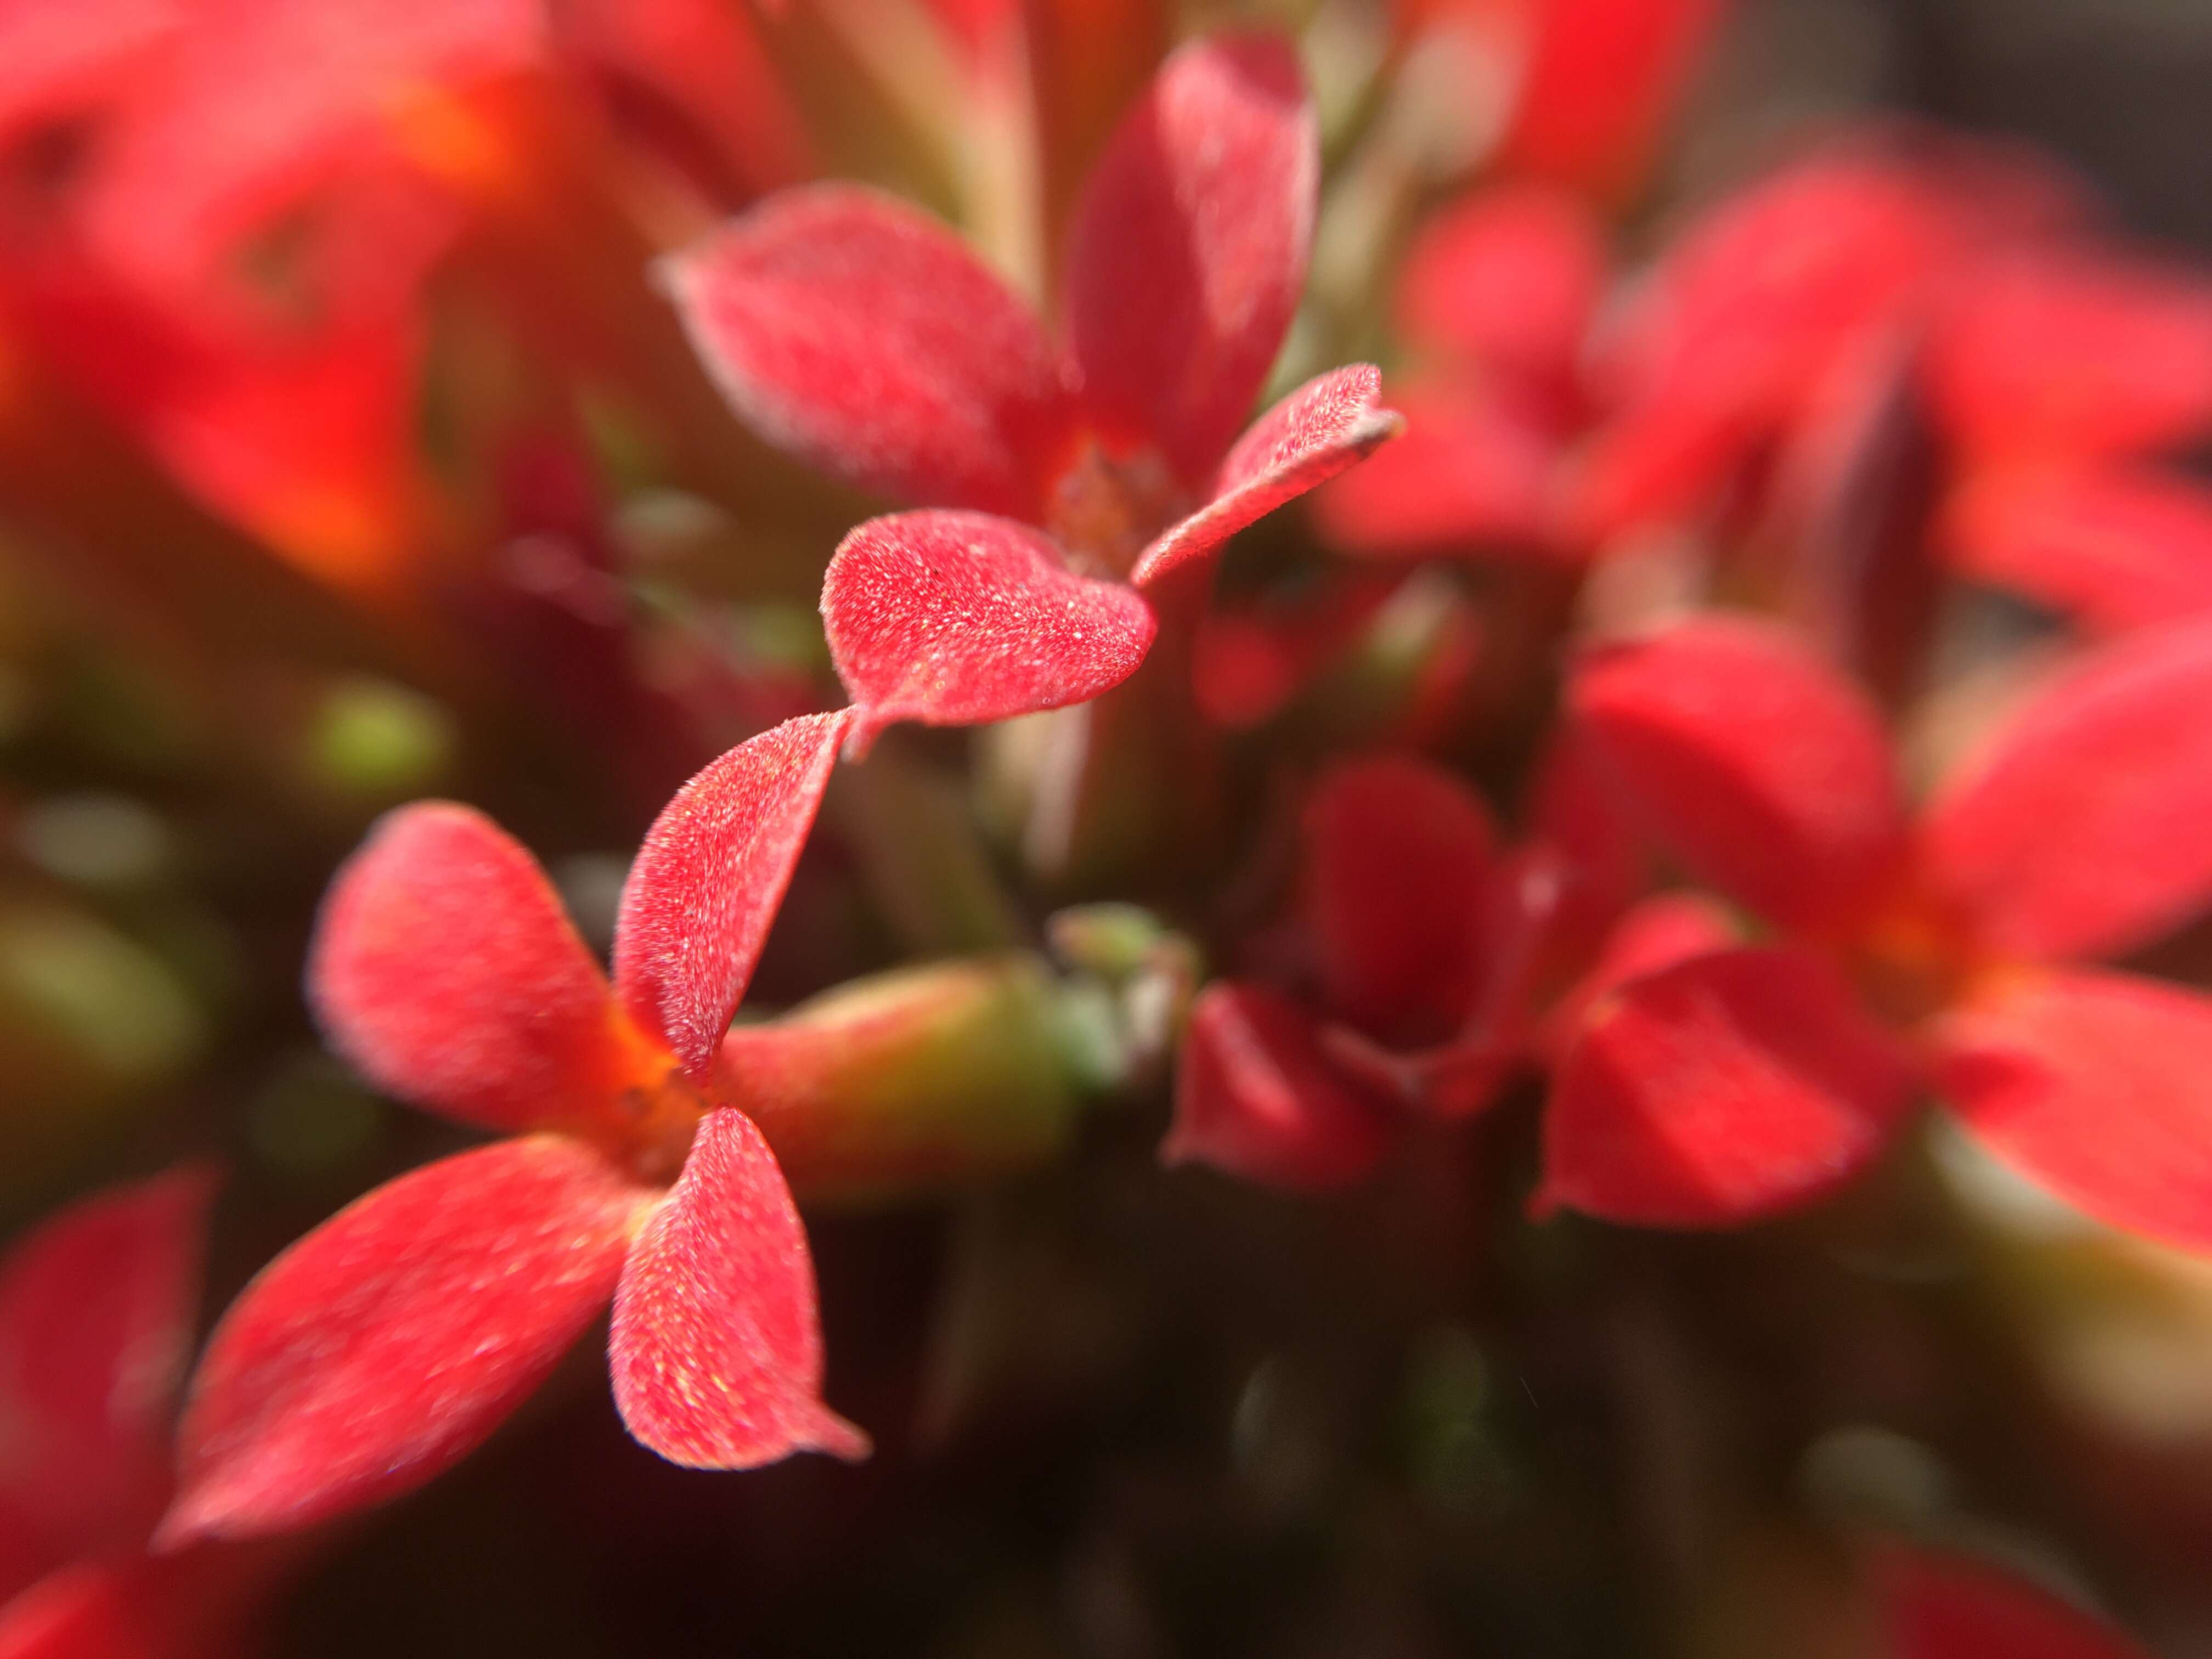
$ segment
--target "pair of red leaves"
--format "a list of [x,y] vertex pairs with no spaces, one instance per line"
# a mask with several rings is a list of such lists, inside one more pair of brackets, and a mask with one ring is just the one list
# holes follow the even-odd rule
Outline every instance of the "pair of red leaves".
[[821,605],[834,661],[854,702],[854,749],[894,720],[976,724],[1091,699],[1127,678],[1146,655],[1158,625],[1143,591],[1213,550],[1238,529],[1358,460],[1397,429],[1397,417],[1376,407],[1374,369],[1342,368],[1304,386],[1237,436],[1286,331],[1304,282],[1319,170],[1316,118],[1288,46],[1269,36],[1214,36],[1174,53],[1115,133],[1076,210],[1060,308],[1065,345],[951,234],[917,211],[855,186],[823,185],[773,198],[666,268],[695,343],[742,415],[770,439],[868,490],[929,505],[861,525],[842,544],[826,574]]
[[[2212,901],[2212,854],[2202,833],[2212,802],[2212,626],[2191,622],[2139,634],[2091,654],[2043,689],[1908,817],[1876,711],[1792,633],[1771,624],[1714,615],[1591,653],[1570,678],[1568,714],[1633,817],[1677,860],[1776,929],[1775,943],[1739,945],[1694,927],[1629,950],[1559,1064],[1547,1121],[1544,1200],[1643,1224],[1703,1226],[1740,1223],[1814,1201],[1857,1175],[1885,1147],[1922,1087],[1932,1088],[1980,1143],[2020,1171],[2112,1225],[2192,1248],[2212,1248],[2212,1100],[2199,1062],[2212,1041],[2212,1000],[2176,986],[2075,964],[2121,954],[2155,938]],[[1622,925],[1629,938],[1657,924],[1633,913]]]
[[718,1054],[817,811],[849,717],[797,718],[731,750],[684,787],[654,823],[623,890],[610,988],[527,853],[468,808],[424,803],[392,814],[341,873],[326,900],[308,967],[310,995],[332,1043],[382,1089],[465,1121],[515,1136],[415,1170],[363,1197],[270,1263],[219,1324],[195,1376],[179,1435],[183,1487],[161,1529],[165,1542],[295,1528],[386,1498],[429,1479],[483,1440],[612,1300],[611,1366],[617,1404],[635,1437],[673,1461],[700,1467],[749,1468],[805,1449],[865,1455],[866,1438],[820,1403],[822,1349],[811,1260],[791,1193]]

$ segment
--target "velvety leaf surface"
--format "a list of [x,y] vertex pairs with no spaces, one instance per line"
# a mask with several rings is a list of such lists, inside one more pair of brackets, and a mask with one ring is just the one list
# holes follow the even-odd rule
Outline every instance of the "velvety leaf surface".
[[1071,231],[1062,312],[1083,376],[1085,404],[1119,441],[1153,443],[1189,489],[1203,489],[1247,416],[1279,347],[1304,283],[1319,177],[1317,121],[1290,45],[1272,35],[1222,35],[1195,40],[1168,58],[1141,101],[1124,118],[1088,184]]
[[1809,926],[1844,911],[1883,874],[1897,850],[1901,818],[1886,737],[1872,704],[1790,630],[1759,620],[1711,615],[1589,653],[1573,670],[1566,696],[1572,720],[1633,817],[1701,877],[1784,926]]
[[1332,546],[1356,554],[1401,558],[1458,550],[1570,559],[1576,556],[1554,541],[1554,498],[1559,457],[1557,443],[1497,400],[1470,398],[1462,389],[1429,386],[1391,393],[1403,412],[1404,433],[1316,495],[1312,510],[1322,535]]
[[1565,1206],[1627,1224],[1698,1228],[1734,1226],[1806,1206],[1849,1182],[1878,1156],[1915,1091],[1915,1075],[1889,1036],[1857,1009],[1843,981],[1820,957],[1790,949],[1741,949],[1699,956],[1628,983],[1592,1015],[1564,1060],[1546,1115],[1540,1206]]
[[550,1135],[504,1141],[428,1164],[372,1191],[287,1249],[260,1272],[220,1322],[198,1366],[179,1436],[181,1491],[161,1531],[169,1547],[199,1536],[244,1536],[297,1528],[383,1502],[432,1479],[483,1441],[535,1388],[612,1295],[638,1209],[651,1197],[580,1141]]
[[2149,1659],[2149,1655],[2122,1631],[2027,1582],[1966,1557],[1897,1546],[1884,1547],[1875,1564],[1875,1580],[1889,1653],[1895,1659]]
[[2008,1164],[2113,1226],[2200,1250],[2212,1249],[2212,1000],[2191,989],[2127,975],[2072,971],[2026,978],[1952,1012],[1938,1027],[1938,1085],[1952,1108],[1980,1142]]
[[749,981],[815,819],[850,718],[843,713],[797,717],[739,744],[702,769],[668,803],[649,831],[625,884],[613,947],[615,981],[623,1004],[644,1029],[660,1034],[693,1078],[703,1079]]
[[2112,634],[2212,611],[2212,492],[2185,478],[2140,469],[2011,469],[1976,479],[1948,503],[1943,521],[1945,544],[1953,567],[1974,580],[2028,597],[2096,633]]
[[1300,908],[1323,994],[1334,1013],[1379,1037],[1434,1042],[1452,1035],[1470,1013],[1488,947],[1486,908],[1495,872],[1498,837],[1491,813],[1478,795],[1452,773],[1414,757],[1382,757],[1342,763],[1317,782],[1304,809]]
[[939,725],[978,724],[1090,700],[1127,678],[1145,659],[1158,627],[1145,599],[1123,584],[1081,576],[1067,569],[1053,542],[1026,526],[984,514],[921,511],[870,520],[845,538],[825,574],[821,605],[833,662],[858,708],[852,741],[859,749],[883,726],[904,719]]
[[1394,1136],[1381,1108],[1344,1084],[1321,1049],[1310,1016],[1275,993],[1256,986],[1220,981],[1201,991],[1194,1004],[1177,1071],[1174,1121],[1159,1151],[1164,1164],[1200,1163],[1242,1179],[1292,1190],[1320,1190],[1357,1183],[1373,1170]]
[[169,1418],[192,1337],[212,1178],[204,1170],[183,1170],[75,1203],[15,1244],[0,1267],[0,1424],[6,1425],[7,1454],[0,1467],[1,1531],[22,1547],[0,1552],[0,1601],[21,1589],[25,1577],[78,1555],[137,1547],[167,1499]]
[[772,441],[864,488],[903,501],[985,509],[1035,520],[1042,512],[1039,480],[1068,430],[1061,360],[1031,310],[939,222],[890,198],[855,185],[822,185],[780,193],[664,267],[693,342],[739,413]]
[[527,851],[475,810],[450,803],[417,803],[387,815],[341,869],[325,899],[307,961],[307,994],[329,1042],[380,1090],[465,1121],[501,1129],[613,1122],[616,1099],[650,1057],[625,1030],[604,976],[574,932],[543,871]]
[[679,1181],[640,1233],[617,1292],[610,1350],[615,1401],[632,1434],[662,1456],[692,1468],[744,1468],[777,1461],[799,1450],[822,1450],[851,1461],[864,1458],[871,1448],[865,1434],[831,1412],[820,1400],[823,1355],[812,1267],[801,1221],[781,1171],[760,1133],[740,1112],[725,1107],[703,1121]]
[[1217,548],[1231,536],[1277,507],[1352,467],[1402,429],[1402,417],[1378,406],[1379,374],[1371,365],[1353,365],[1334,370],[1305,384],[1267,412],[1238,441],[1222,465],[1210,503],[1166,532],[1147,548],[1131,571],[1131,581],[1143,586]]
[[1462,356],[1477,367],[1557,389],[1574,381],[1583,343],[1609,274],[1604,225],[1579,198],[1547,186],[1521,184],[1484,189],[1431,218],[1408,251],[1395,299],[1400,332],[1429,349]]
[[1978,913],[1990,945],[2033,958],[2114,955],[2171,929],[2212,896],[2212,620],[2199,619],[2134,634],[2092,653],[2009,719],[1983,750],[1940,790],[1923,830],[1926,863],[1937,885]]

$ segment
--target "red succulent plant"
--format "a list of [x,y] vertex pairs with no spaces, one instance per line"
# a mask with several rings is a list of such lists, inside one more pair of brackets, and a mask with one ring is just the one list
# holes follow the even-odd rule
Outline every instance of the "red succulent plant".
[[796,718],[731,750],[684,787],[654,823],[623,891],[610,986],[565,918],[547,879],[525,850],[469,808],[422,803],[389,816],[341,872],[325,901],[310,961],[309,994],[333,1044],[386,1091],[510,1138],[426,1165],[369,1193],[271,1261],[223,1318],[198,1366],[180,1431],[181,1489],[161,1530],[165,1542],[286,1530],[349,1511],[409,1490],[452,1464],[494,1431],[611,1299],[611,1361],[617,1405],[637,1438],[673,1461],[698,1467],[753,1467],[805,1449],[860,1457],[868,1441],[819,1400],[823,1357],[809,1249],[787,1186],[718,1051],[814,817],[848,717]]
[[1810,1203],[1850,1181],[1890,1145],[1922,1091],[1933,1091],[1978,1143],[2029,1178],[2117,1227],[2197,1249],[2212,1248],[2212,1103],[2199,1058],[2212,1043],[2212,998],[2172,983],[2087,965],[2152,942],[2212,900],[2212,852],[2200,830],[2212,807],[2212,629],[2199,620],[2140,632],[2095,651],[2044,686],[1908,815],[1879,715],[1863,694],[1787,628],[1713,614],[1589,652],[1570,677],[1568,716],[1630,817],[1692,873],[1747,908],[1771,936],[1744,944],[1692,928],[1609,975],[1560,1061],[1548,1109],[1541,1202],[1645,1225],[1708,1226],[1738,1224]]
[[1146,655],[1158,624],[1145,594],[1265,514],[1350,465],[1397,430],[1397,417],[1376,407],[1374,369],[1344,368],[1309,382],[1237,435],[1279,348],[1303,286],[1319,176],[1316,118],[1289,46],[1269,36],[1213,36],[1173,54],[1110,140],[1074,214],[1055,342],[1028,305],[931,218],[853,185],[815,186],[774,197],[667,267],[669,281],[697,346],[742,415],[782,446],[873,492],[927,503],[924,509],[870,520],[848,536],[827,571],[821,603],[834,661],[855,703],[854,749],[894,720],[974,724],[1086,700],[1125,679]]

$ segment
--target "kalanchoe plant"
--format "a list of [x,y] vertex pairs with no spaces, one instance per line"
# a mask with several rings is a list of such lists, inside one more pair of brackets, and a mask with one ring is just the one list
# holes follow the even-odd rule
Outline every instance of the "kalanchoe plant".
[[719,1051],[817,811],[848,721],[841,714],[796,718],[731,750],[684,787],[653,825],[624,888],[609,987],[529,854],[469,808],[425,803],[392,814],[341,873],[326,900],[309,963],[309,994],[332,1042],[382,1089],[509,1139],[428,1165],[373,1191],[281,1255],[249,1286],[220,1323],[198,1369],[179,1435],[182,1487],[161,1528],[166,1542],[289,1529],[361,1508],[420,1485],[474,1448],[514,1410],[611,1298],[611,1358],[617,1405],[636,1437],[675,1462],[708,1468],[750,1468],[805,1449],[865,1456],[867,1437],[821,1403],[822,1348],[810,1255],[790,1190]]
[[1398,429],[1397,417],[1376,406],[1376,371],[1345,368],[1310,381],[1237,436],[1279,349],[1304,284],[1319,176],[1316,118],[1288,46],[1269,36],[1219,36],[1193,43],[1171,57],[1110,141],[1074,214],[1059,310],[1064,343],[957,239],[917,211],[854,186],[823,185],[775,196],[666,268],[694,341],[740,412],[774,441],[872,491],[927,505],[860,526],[830,564],[821,602],[833,659],[855,704],[854,750],[895,720],[975,724],[1089,700],[1129,677],[1149,651],[1158,624],[1145,594],[1269,511],[1351,465]]
[[1591,651],[1571,674],[1567,708],[1627,811],[1690,871],[1750,910],[1772,937],[1731,945],[1702,927],[1674,927],[1592,1002],[1552,1088],[1540,1200],[1645,1225],[1708,1226],[1741,1223],[1809,1203],[1858,1176],[1890,1144],[1923,1087],[1996,1157],[2112,1226],[2199,1249],[2212,1247],[2212,1103],[2200,1057],[2212,1043],[2212,999],[2176,984],[2081,964],[2124,955],[2184,922],[2212,898],[2212,853],[2199,830],[2212,808],[2212,630],[2198,621],[2137,633],[2092,653],[2042,688],[1908,816],[1879,715],[1863,694],[1785,628],[1715,614]]

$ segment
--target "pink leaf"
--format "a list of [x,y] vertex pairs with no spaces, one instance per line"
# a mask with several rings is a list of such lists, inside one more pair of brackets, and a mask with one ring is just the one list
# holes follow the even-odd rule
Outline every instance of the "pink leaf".
[[1960,1556],[1889,1544],[1877,1556],[1875,1573],[1886,1643],[1885,1651],[1895,1659],[2148,1659],[2150,1655],[2117,1627],[2070,1605],[2049,1592],[1995,1568]]
[[[193,1334],[211,1177],[205,1170],[183,1170],[80,1201],[41,1224],[0,1261],[0,1422],[7,1425],[8,1452],[0,1467],[0,1510],[27,1533],[41,1571],[75,1556],[137,1547],[167,1500],[169,1417]],[[0,1601],[22,1585],[0,1582]]]
[[1299,1190],[1318,1190],[1354,1184],[1372,1171],[1392,1139],[1390,1125],[1379,1107],[1341,1082],[1320,1048],[1310,1017],[1279,995],[1259,987],[1223,981],[1204,989],[1194,1003],[1177,1073],[1174,1123],[1160,1150],[1161,1162],[1171,1165],[1194,1161],[1263,1185]]
[[2212,998],[2182,988],[2124,974],[2075,971],[2024,978],[1947,1015],[1939,1028],[1939,1088],[1977,1139],[2005,1162],[2112,1225],[2200,1250],[2212,1249]]
[[1590,653],[1575,668],[1566,696],[1574,722],[1635,817],[1698,874],[1786,926],[1808,926],[1847,912],[1887,870],[1898,848],[1901,814],[1880,717],[1861,692],[1818,659],[1796,634],[1767,623],[1715,614]]
[[1354,365],[1333,371],[1305,384],[1270,410],[1240,439],[1222,465],[1209,504],[1168,530],[1146,549],[1132,570],[1130,580],[1143,586],[1217,548],[1240,529],[1354,465],[1403,428],[1401,416],[1377,406],[1379,373],[1370,365]]
[[1856,1008],[1843,982],[1820,958],[1791,949],[1741,949],[1698,956],[1627,984],[1594,1013],[1565,1059],[1544,1122],[1545,1174],[1539,1206],[1566,1206],[1627,1224],[1697,1228],[1738,1225],[1810,1204],[1851,1180],[1879,1155],[1914,1094],[1916,1077],[1889,1036]]
[[1944,538],[1953,567],[1976,580],[2024,595],[2095,633],[2113,634],[2212,611],[2212,491],[2183,476],[2114,468],[2002,470],[1972,481],[1949,502],[1944,515]]
[[447,803],[421,803],[389,813],[338,872],[325,900],[308,958],[308,994],[329,1041],[381,1090],[468,1121],[504,1129],[610,1123],[617,1100],[647,1060],[537,862],[522,847],[473,809]]
[[702,1080],[747,986],[814,821],[851,716],[843,713],[796,717],[737,746],[702,769],[668,803],[650,830],[625,884],[614,945],[615,980],[623,1004],[644,1029],[660,1034],[691,1076]]
[[637,1211],[650,1197],[580,1141],[550,1135],[501,1142],[424,1166],[369,1193],[281,1254],[256,1277],[218,1325],[197,1372],[179,1437],[182,1489],[160,1533],[165,1547],[202,1536],[242,1536],[295,1529],[386,1500],[429,1480],[483,1441],[542,1380],[611,1295]]
[[859,708],[852,742],[859,749],[884,726],[905,719],[938,725],[978,724],[1087,701],[1128,678],[1149,651],[1158,624],[1145,599],[1123,584],[1080,576],[1066,568],[1054,544],[1041,534],[1010,520],[975,514],[921,511],[870,520],[847,536],[825,573],[821,604],[833,662]]
[[775,442],[866,489],[902,501],[985,509],[1034,520],[1042,515],[1040,481],[1067,436],[1069,412],[1060,358],[1031,310],[939,222],[890,198],[849,185],[823,185],[781,192],[665,265],[669,283],[696,348],[740,414]]
[[1490,945],[1484,911],[1496,871],[1498,832],[1485,803],[1453,774],[1411,757],[1380,757],[1341,764],[1317,783],[1303,812],[1302,910],[1324,995],[1338,1016],[1383,1039],[1433,1042],[1456,1032],[1469,1015]]
[[1203,489],[1249,410],[1279,349],[1304,286],[1319,176],[1317,123],[1290,46],[1272,35],[1221,35],[1193,42],[1168,58],[1140,103],[1122,120],[1089,183],[1071,234],[1063,312],[1083,374],[1085,398],[1121,443],[1154,443],[1189,489]]
[[2033,958],[2114,955],[2162,934],[2212,900],[2212,620],[2200,619],[2136,633],[2092,653],[2008,720],[1983,752],[1941,790],[1928,812],[1923,844],[1934,882],[1979,914],[1988,943]]
[[823,1354],[812,1268],[803,1226],[781,1171],[760,1133],[741,1113],[726,1107],[704,1120],[678,1184],[638,1236],[617,1293],[610,1350],[615,1398],[625,1422],[637,1439],[672,1462],[696,1468],[750,1468],[803,1450],[823,1450],[852,1462],[868,1455],[868,1437],[821,1402]]

